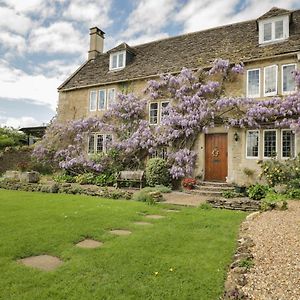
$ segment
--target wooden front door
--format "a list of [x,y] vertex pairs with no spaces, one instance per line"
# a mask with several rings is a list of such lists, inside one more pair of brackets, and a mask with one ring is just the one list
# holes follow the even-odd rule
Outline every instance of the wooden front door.
[[205,180],[210,181],[219,181],[223,182],[226,181],[227,174],[228,170],[227,159],[227,133],[222,133],[218,134],[209,134],[205,135]]

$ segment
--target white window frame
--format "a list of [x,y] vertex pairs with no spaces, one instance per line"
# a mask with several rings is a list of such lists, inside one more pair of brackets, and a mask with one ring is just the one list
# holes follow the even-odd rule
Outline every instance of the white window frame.
[[283,91],[283,68],[289,66],[294,66],[295,68],[295,72],[297,69],[297,64],[295,63],[292,63],[288,64],[283,64],[281,67],[281,89],[282,95],[288,95],[294,92],[295,90],[296,92],[296,82],[295,85],[295,89],[292,91]]
[[[263,89],[264,97],[270,96],[274,96],[278,94],[278,65],[272,65],[264,67],[264,72]],[[276,88],[274,92],[265,92],[266,80],[266,69],[274,68],[274,66],[276,71],[275,84]]]
[[113,103],[115,102],[116,96],[116,89],[114,88],[108,88],[107,91],[107,99],[106,101],[107,105],[107,109],[108,109],[110,108],[112,103],[109,102],[111,102],[109,98],[110,91],[113,90],[114,90],[114,96]]
[[[297,154],[296,147],[297,143],[296,142],[296,135],[294,131],[290,129],[282,129],[281,132],[280,142],[281,150],[280,156],[282,160],[292,159],[296,158]],[[290,132],[294,133],[294,157],[284,157],[283,154],[283,134],[281,134],[285,131],[292,131]]]
[[[99,89],[98,92],[98,99],[97,108],[99,111],[103,111],[106,110],[107,106],[107,94],[106,89]],[[100,92],[103,91],[104,93],[104,108],[100,108],[99,106],[100,100]]]
[[[153,102],[149,102],[149,125],[154,126],[158,125],[159,124],[160,112],[160,103],[155,101],[151,101]],[[150,122],[151,118],[151,104],[157,104],[157,121],[156,123],[152,123]]]
[[[276,129],[264,129],[263,132],[263,159],[270,159],[274,158],[277,159],[278,157],[278,130]],[[265,132],[267,132],[268,131],[275,131],[276,135],[276,156],[266,157],[265,154]]]
[[[98,105],[98,94],[97,90],[91,90],[89,94],[89,111],[97,111]],[[95,109],[92,109],[91,104],[91,97],[92,93],[95,93],[96,95],[96,102]]]
[[[289,17],[287,14],[286,16],[282,16],[271,18],[265,20],[259,21],[259,43],[262,44],[268,44],[280,41],[283,41],[289,38]],[[275,24],[277,21],[281,21],[282,20],[283,22],[283,36],[284,37],[275,39]],[[267,41],[264,41],[264,25],[268,23],[271,23],[271,40]]]
[[[258,159],[260,156],[260,130],[252,129],[254,130],[247,130],[246,133],[246,144],[245,142],[246,146],[245,153],[246,159]],[[247,155],[248,137],[248,132],[258,132],[258,156],[249,156]]]
[[[109,66],[109,70],[120,70],[124,68],[125,68],[126,64],[126,51],[120,51],[116,52],[110,54]],[[122,65],[121,67],[118,67],[119,63],[119,60],[120,54],[123,54],[123,58]],[[116,56],[117,56],[117,67],[113,68],[113,57]]]
[[[109,133],[94,133],[96,132],[92,133],[88,136],[88,155],[93,155],[101,153],[107,153],[107,147],[106,140],[107,142],[107,137],[109,134],[112,138],[112,142],[113,140],[113,135]],[[97,151],[97,144],[98,136],[101,135],[103,136],[103,151],[101,152]],[[89,152],[89,146],[90,138],[91,134],[94,138],[94,145],[93,152]]]
[[[251,69],[247,70],[246,87],[246,91],[247,97],[256,98],[260,97],[261,89],[261,69],[259,68],[253,68],[255,69]],[[258,70],[259,72],[259,90],[258,94],[252,95],[249,94],[249,73],[252,71],[256,71]]]

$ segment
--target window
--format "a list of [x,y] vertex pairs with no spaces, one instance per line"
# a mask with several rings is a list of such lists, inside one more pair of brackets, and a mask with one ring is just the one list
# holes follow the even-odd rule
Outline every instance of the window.
[[259,41],[261,44],[266,43],[283,40],[289,37],[289,16],[284,16],[282,17],[269,19],[267,20],[260,21],[259,26]]
[[112,141],[112,135],[110,134],[92,134],[89,136],[88,143],[88,152],[89,154],[100,153],[106,153]]
[[167,159],[167,149],[166,147],[162,147],[164,148],[156,149],[154,153],[151,154],[151,158],[155,158],[159,157],[160,158]]
[[152,102],[151,104],[150,102],[149,117],[149,122],[151,125],[155,125],[158,124],[158,102]]
[[114,103],[115,99],[115,89],[113,88],[109,89],[108,90],[108,95],[107,104],[107,108],[110,108],[113,103]]
[[282,92],[283,94],[288,93],[295,91],[296,86],[293,72],[296,70],[296,65],[294,64],[290,64],[286,65],[283,65],[282,68]]
[[252,97],[259,97],[260,95],[260,69],[253,69],[247,71],[247,96]]
[[168,111],[166,111],[167,106],[168,108],[169,102],[170,101],[163,101],[165,102],[161,102],[160,117],[160,121],[162,121],[164,116],[167,116],[168,115]]
[[90,96],[89,103],[90,111],[96,111],[97,107],[97,93],[96,91],[92,91],[90,92]]
[[110,70],[114,70],[121,69],[125,67],[126,59],[126,52],[124,51],[120,51],[122,52],[118,52],[110,54],[110,63],[109,68]]
[[104,90],[99,90],[98,97],[98,109],[101,110],[105,110],[106,108],[106,90],[102,89]]
[[248,132],[247,130],[246,145],[246,157],[249,158],[258,158],[259,154],[259,131],[257,130],[249,130]]
[[264,152],[264,158],[267,158],[276,157],[277,151],[277,131],[275,130],[264,130],[264,149],[263,154]]
[[281,135],[281,157],[284,158],[294,158],[295,156],[295,135],[293,131],[291,130],[282,130]]
[[95,151],[95,146],[94,148],[95,141],[95,137],[94,135],[90,135],[88,139],[88,153],[93,154]]
[[273,96],[277,94],[277,76],[278,66],[276,65],[272,65],[274,66],[269,66],[264,68],[264,96]]

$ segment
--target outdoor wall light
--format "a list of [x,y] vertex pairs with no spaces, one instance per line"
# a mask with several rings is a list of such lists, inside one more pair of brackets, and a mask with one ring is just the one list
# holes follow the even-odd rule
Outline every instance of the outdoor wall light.
[[234,135],[234,140],[237,142],[239,140],[239,136],[237,132],[235,132]]

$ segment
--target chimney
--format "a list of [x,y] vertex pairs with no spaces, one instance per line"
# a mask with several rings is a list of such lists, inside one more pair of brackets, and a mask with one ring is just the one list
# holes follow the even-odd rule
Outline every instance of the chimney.
[[95,58],[98,53],[103,53],[104,39],[104,35],[105,33],[97,27],[93,27],[91,28],[90,29],[90,49],[88,52],[88,59],[90,60]]

